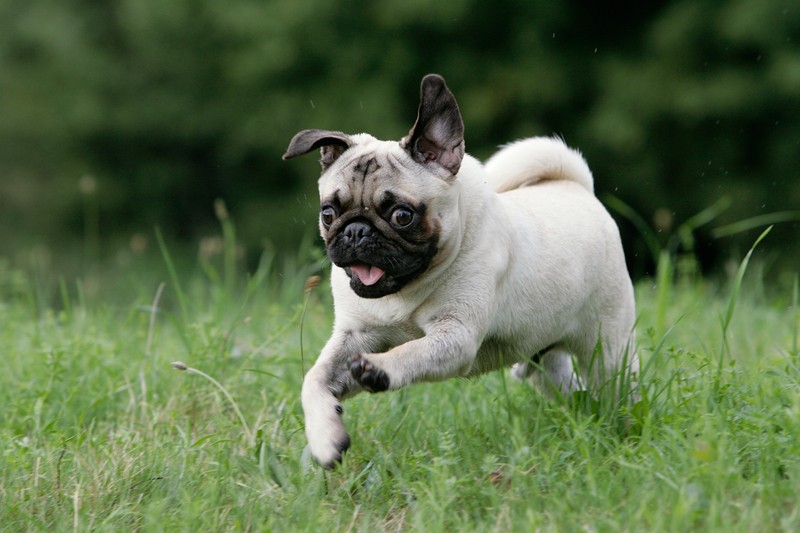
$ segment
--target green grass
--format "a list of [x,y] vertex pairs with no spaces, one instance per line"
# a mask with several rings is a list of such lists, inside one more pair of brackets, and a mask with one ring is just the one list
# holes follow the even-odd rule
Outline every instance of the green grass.
[[[327,473],[312,465],[306,453],[299,396],[303,367],[308,368],[331,330],[331,304],[326,284],[305,295],[302,282],[320,267],[313,257],[305,257],[279,271],[267,257],[252,278],[237,278],[235,250],[226,246],[218,257],[201,261],[196,271],[182,272],[163,247],[165,261],[137,277],[135,263],[119,269],[125,287],[101,292],[88,281],[60,283],[51,291],[31,276],[0,261],[0,448],[0,529],[7,531],[614,531],[795,531],[800,529],[800,378],[798,287],[796,281],[787,291],[765,290],[754,269],[726,285],[689,277],[664,277],[638,284],[638,339],[644,370],[641,382],[642,401],[619,409],[602,399],[566,405],[547,401],[531,388],[497,372],[477,379],[416,386],[396,393],[359,396],[344,405],[353,445],[340,469]],[[176,359],[214,379],[173,369]]]

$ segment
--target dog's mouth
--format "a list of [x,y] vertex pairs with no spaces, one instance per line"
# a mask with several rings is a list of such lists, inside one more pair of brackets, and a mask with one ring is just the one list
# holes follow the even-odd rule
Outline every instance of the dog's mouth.
[[397,292],[419,276],[428,266],[436,248],[434,243],[427,241],[420,245],[410,244],[402,245],[400,239],[393,241],[385,237],[370,224],[369,228],[356,226],[351,230],[342,231],[329,236],[327,244],[328,257],[334,265],[344,270],[350,281],[350,287],[361,298],[380,298]]
[[364,264],[353,264],[349,266],[349,268],[352,274],[357,277],[360,282],[365,286],[371,286],[376,284],[383,278],[385,271],[377,266]]
[[364,298],[379,298],[397,292],[424,270],[425,264],[409,265],[413,267],[406,270],[400,271],[389,269],[388,265],[380,266],[359,262],[343,264],[338,264],[346,273],[350,279],[350,288],[358,295]]

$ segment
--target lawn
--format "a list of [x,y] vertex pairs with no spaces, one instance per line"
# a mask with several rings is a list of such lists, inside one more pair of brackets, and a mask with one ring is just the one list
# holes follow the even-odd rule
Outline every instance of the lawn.
[[[218,257],[204,258],[187,268],[174,264],[167,252],[155,264],[139,265],[137,258],[102,269],[99,281],[90,276],[49,284],[40,276],[0,261],[0,369],[0,528],[4,531],[610,531],[800,531],[800,308],[794,275],[768,284],[754,262],[743,279],[713,282],[690,275],[644,280],[637,285],[639,350],[643,363],[640,402],[617,406],[610,399],[579,396],[569,403],[550,401],[502,371],[476,379],[415,386],[395,393],[358,396],[344,405],[353,445],[340,468],[328,473],[312,464],[306,452],[299,395],[302,377],[330,333],[332,314],[325,273],[320,287],[304,290],[305,278],[320,271],[317,259],[306,256],[279,268],[268,259],[247,279],[239,275],[234,250],[226,247]],[[187,370],[175,370],[174,361],[182,361]]]

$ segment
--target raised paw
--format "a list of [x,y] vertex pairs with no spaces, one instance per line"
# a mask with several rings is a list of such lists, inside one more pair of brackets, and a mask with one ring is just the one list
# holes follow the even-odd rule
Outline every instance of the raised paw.
[[389,376],[382,370],[377,368],[370,362],[360,355],[352,356],[350,368],[353,378],[361,384],[368,392],[381,392],[389,389]]

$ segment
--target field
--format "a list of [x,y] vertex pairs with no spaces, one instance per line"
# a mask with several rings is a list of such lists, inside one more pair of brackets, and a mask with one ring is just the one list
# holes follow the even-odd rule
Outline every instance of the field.
[[303,376],[331,330],[331,304],[324,275],[320,287],[303,290],[307,277],[320,271],[318,258],[304,257],[280,267],[266,257],[258,271],[244,279],[232,247],[224,246],[220,253],[188,267],[175,264],[165,246],[157,263],[140,265],[137,258],[103,271],[103,277],[47,282],[46,276],[0,263],[0,403],[0,528],[4,531],[692,531],[796,531],[800,529],[800,307],[795,275],[766,284],[756,262],[716,283],[690,275],[663,276],[637,284],[639,349],[643,362],[640,402],[617,405],[609,398],[580,395],[567,402],[547,401],[531,388],[498,372],[479,379],[420,385],[396,393],[358,396],[344,406],[353,446],[339,469],[326,473],[311,463],[306,452],[299,393]]

